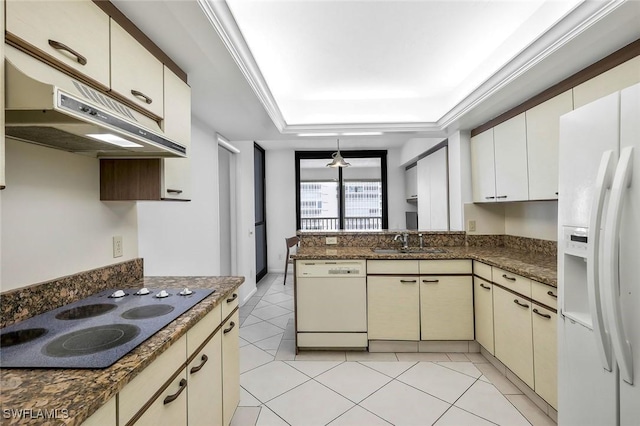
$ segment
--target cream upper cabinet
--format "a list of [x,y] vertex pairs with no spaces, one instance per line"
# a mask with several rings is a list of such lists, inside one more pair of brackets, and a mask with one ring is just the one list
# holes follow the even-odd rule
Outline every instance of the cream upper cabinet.
[[478,203],[495,201],[496,192],[495,171],[494,138],[494,129],[492,128],[471,138],[471,155],[472,183],[473,201]]
[[522,113],[494,127],[495,176],[496,200],[503,202],[528,200],[528,181],[527,148],[525,114]]
[[558,198],[558,155],[559,133],[559,117],[573,110],[573,92],[569,90],[537,106],[526,111],[527,154],[529,170],[529,200],[545,200]]
[[475,326],[475,338],[489,353],[494,354],[494,335],[493,312],[493,286],[490,282],[478,277],[474,277],[474,304]]
[[472,276],[464,276],[426,275],[420,277],[420,307],[421,329],[421,340],[474,340],[473,296]]
[[12,0],[6,2],[6,31],[37,48],[45,54],[64,65],[89,77],[104,88],[108,90],[110,83],[109,54],[109,17],[91,1],[46,1]]
[[417,199],[418,195],[417,190],[417,165],[414,166],[406,170],[405,171],[405,198],[408,200],[413,200]]
[[531,303],[527,299],[493,285],[494,332],[495,350],[495,356],[530,387],[534,389],[533,343],[532,332]]
[[640,56],[636,56],[620,65],[605,72],[573,88],[574,108],[578,108],[610,94],[640,82]]
[[170,158],[164,159],[162,198],[167,199],[180,199],[187,200],[191,198],[191,157],[190,152],[191,128],[191,88],[164,65],[164,112],[163,129],[166,137],[179,143],[187,148],[187,158]]
[[557,313],[537,305],[533,305],[532,318],[533,342],[533,348],[535,372],[535,391],[546,401],[556,409],[558,408],[557,399]]
[[447,148],[442,148],[417,162],[418,221],[418,229],[422,230],[445,231],[449,230],[448,197],[448,179]]
[[405,340],[418,341],[420,336],[419,284],[417,276],[367,276],[368,339],[373,340]]
[[240,374],[239,355],[239,312],[237,309],[234,314],[224,323],[222,330],[222,354],[223,406],[223,425],[229,425],[240,400],[240,387],[239,378]]
[[119,25],[111,19],[111,90],[117,93],[142,108],[159,117],[163,117],[164,113],[163,76],[163,64]]

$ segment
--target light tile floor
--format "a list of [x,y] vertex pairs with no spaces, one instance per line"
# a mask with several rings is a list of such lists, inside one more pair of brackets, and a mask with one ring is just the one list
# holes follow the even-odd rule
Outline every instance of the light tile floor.
[[232,422],[234,426],[268,426],[289,425],[296,426],[329,425],[335,426],[404,425],[418,426],[503,425],[514,426],[518,425],[551,426],[556,424],[524,395],[481,355],[456,353],[420,354],[349,352],[305,352],[296,356],[294,344],[293,299],[293,278],[289,276],[287,286],[283,285],[283,275],[269,274],[260,281],[256,294],[240,309],[240,366],[241,400]]

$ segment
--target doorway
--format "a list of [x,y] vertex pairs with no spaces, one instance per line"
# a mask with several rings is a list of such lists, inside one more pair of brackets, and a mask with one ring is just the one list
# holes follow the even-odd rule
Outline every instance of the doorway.
[[256,266],[256,283],[267,274],[267,247],[266,224],[266,209],[265,186],[265,150],[256,143],[254,143],[254,178],[255,218],[255,244]]
[[235,233],[237,228],[236,199],[236,155],[239,151],[218,134],[218,175],[219,197],[219,243],[220,275],[225,276],[235,275],[237,272],[237,257],[236,259],[237,248],[236,244],[237,238]]

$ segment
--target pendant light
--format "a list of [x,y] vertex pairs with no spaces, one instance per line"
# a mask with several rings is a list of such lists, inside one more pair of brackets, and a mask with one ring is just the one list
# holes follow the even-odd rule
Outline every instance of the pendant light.
[[325,166],[334,168],[338,167],[340,168],[343,167],[349,167],[351,163],[347,163],[342,156],[340,152],[339,143],[339,139],[337,139],[337,152],[333,153],[332,156],[332,161]]

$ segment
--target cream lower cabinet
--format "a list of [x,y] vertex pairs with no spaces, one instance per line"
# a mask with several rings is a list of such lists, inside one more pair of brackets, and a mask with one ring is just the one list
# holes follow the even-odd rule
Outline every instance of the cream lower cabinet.
[[368,336],[369,340],[403,340],[418,341],[420,337],[420,313],[418,276],[367,276]]
[[494,344],[494,323],[493,300],[493,286],[490,282],[478,277],[474,277],[474,295],[475,337],[476,339],[490,354],[495,355]]
[[240,372],[239,359],[239,313],[237,309],[234,314],[226,321],[222,327],[222,375],[223,407],[222,411],[223,415],[223,425],[229,425],[239,403],[240,397],[240,389],[239,376]]
[[558,409],[557,398],[557,315],[556,313],[541,306],[534,304],[532,314],[533,346],[533,351],[535,371],[535,392],[554,408]]
[[497,286],[493,286],[494,331],[495,349],[495,356],[530,387],[534,390],[533,343],[532,333],[531,302],[518,295],[505,290]]
[[430,275],[428,276],[420,276],[420,306],[421,340],[474,340],[472,276],[456,276]]
[[188,379],[188,426],[217,426],[222,424],[223,413],[222,364],[222,331],[218,330],[187,367]]
[[186,369],[183,369],[164,391],[134,423],[141,425],[158,425],[163,424],[179,426],[180,425],[187,425],[187,376]]
[[111,399],[84,421],[82,423],[83,426],[117,426],[117,410],[116,397],[112,397]]

